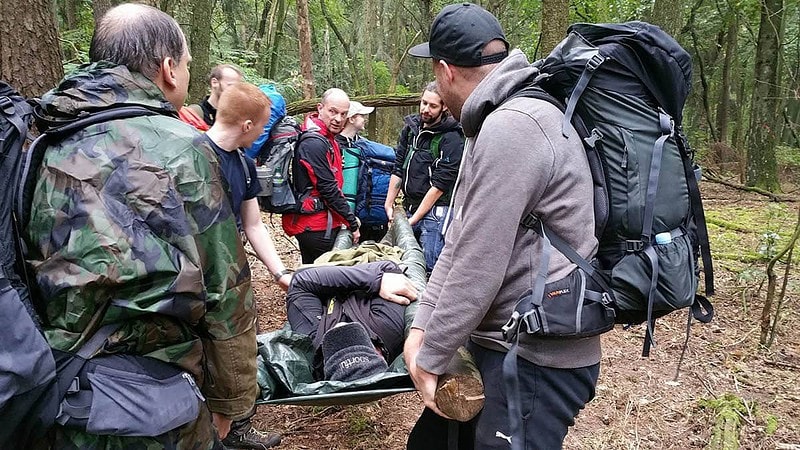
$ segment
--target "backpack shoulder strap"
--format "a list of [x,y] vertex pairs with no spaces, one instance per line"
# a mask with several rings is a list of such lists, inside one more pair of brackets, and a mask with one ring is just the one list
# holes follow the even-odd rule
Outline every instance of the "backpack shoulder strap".
[[243,170],[245,176],[246,184],[246,190],[249,191],[252,181],[250,172],[242,149],[237,149],[236,151],[239,157]]
[[20,168],[19,184],[20,188],[15,201],[16,214],[21,224],[26,224],[29,218],[30,204],[32,200],[31,196],[36,177],[32,175],[42,162],[47,145],[59,142],[75,132],[90,126],[109,121],[144,116],[157,115],[161,113],[142,106],[123,106],[97,112],[75,120],[60,123],[43,119],[39,111],[34,111],[38,118],[49,127],[32,144],[25,155]]
[[440,154],[440,149],[439,149],[441,141],[443,137],[444,133],[438,133],[431,139],[430,151],[434,159],[439,159],[441,155]]

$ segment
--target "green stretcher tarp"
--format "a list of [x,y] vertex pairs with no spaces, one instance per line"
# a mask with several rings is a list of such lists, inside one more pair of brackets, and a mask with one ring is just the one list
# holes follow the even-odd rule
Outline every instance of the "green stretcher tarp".
[[[353,404],[368,402],[399,393],[413,391],[414,387],[401,354],[392,362],[386,372],[350,382],[332,381],[315,381],[312,376],[313,346],[309,336],[293,332],[287,324],[281,329],[258,335],[258,382],[262,392],[256,404],[284,404],[318,406]],[[346,250],[335,255],[326,254],[328,262],[323,264],[349,264],[340,258],[343,253],[349,257],[374,259],[372,252],[380,253],[382,245],[391,245],[399,249],[394,256],[400,255],[400,265],[420,293],[425,288],[426,276],[424,257],[403,211],[398,207],[393,223],[381,245],[367,244],[359,246],[357,253],[347,249],[352,245],[352,237],[349,233],[341,232],[334,249]],[[413,301],[406,309],[405,319],[407,335],[418,305]]]

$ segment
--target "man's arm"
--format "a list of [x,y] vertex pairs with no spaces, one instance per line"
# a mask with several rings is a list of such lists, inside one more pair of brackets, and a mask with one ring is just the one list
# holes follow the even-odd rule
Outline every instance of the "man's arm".
[[409,220],[409,224],[413,226],[418,222],[431,210],[438,200],[444,193],[443,191],[436,187],[431,187],[426,193],[417,209]]
[[390,222],[393,220],[394,210],[394,203],[402,187],[404,174],[403,169],[407,152],[408,137],[411,127],[406,123],[399,136],[397,146],[395,149],[396,158],[394,168],[391,176],[386,200],[384,206],[388,218]]
[[401,189],[402,185],[402,178],[392,173],[390,180],[386,198],[384,206],[387,216],[390,222],[393,221],[394,211],[394,207],[395,201]]
[[242,202],[241,209],[241,219],[243,228],[248,240],[261,261],[268,269],[283,290],[287,291],[291,275],[288,273],[283,273],[286,269],[278,254],[273,241],[266,226],[262,223],[260,211],[256,198],[254,198]]

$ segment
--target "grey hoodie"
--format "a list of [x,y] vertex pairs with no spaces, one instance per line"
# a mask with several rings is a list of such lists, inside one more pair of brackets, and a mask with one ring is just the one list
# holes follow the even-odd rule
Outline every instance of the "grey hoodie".
[[[432,373],[442,374],[456,349],[470,338],[477,344],[500,351],[507,350],[500,329],[511,315],[519,297],[532,287],[537,273],[541,242],[535,232],[521,227],[518,222],[531,211],[586,258],[593,256],[597,248],[594,227],[592,180],[580,139],[571,127],[567,138],[562,137],[561,124],[563,114],[553,105],[537,99],[518,98],[502,103],[535,72],[521,51],[515,50],[473,90],[462,108],[461,122],[467,138],[444,247],[423,295],[412,327],[425,330],[424,342],[417,359],[419,366]],[[599,363],[601,338],[569,339],[536,339],[524,333],[520,339],[519,356],[538,365],[559,368],[578,368]],[[547,282],[564,278],[576,267],[553,248]]]

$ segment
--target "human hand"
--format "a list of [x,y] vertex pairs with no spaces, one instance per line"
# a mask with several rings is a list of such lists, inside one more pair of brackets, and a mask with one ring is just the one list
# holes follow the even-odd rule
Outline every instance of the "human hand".
[[218,413],[212,413],[212,421],[214,425],[221,440],[225,438],[229,432],[232,422],[233,421]]
[[390,204],[385,204],[384,207],[388,220],[390,224],[393,223],[394,209],[394,204],[392,203]]
[[407,305],[416,300],[418,295],[417,290],[407,277],[403,274],[386,272],[382,276],[381,284],[379,294],[385,300],[402,305]]
[[358,228],[356,231],[352,232],[353,239],[353,243],[354,245],[358,243],[360,238],[360,231]]
[[415,214],[411,216],[408,221],[409,221],[409,225],[413,226],[416,225],[417,222],[419,222],[420,218]]
[[287,292],[292,278],[292,274],[291,273],[287,273],[283,275],[277,280],[277,281],[280,288],[285,292]]
[[416,363],[416,359],[424,339],[424,331],[412,327],[404,346],[403,356],[410,376],[421,396],[425,405],[439,415],[449,419],[449,417],[440,411],[435,402],[435,394],[438,383],[438,375],[428,372],[420,367]]

